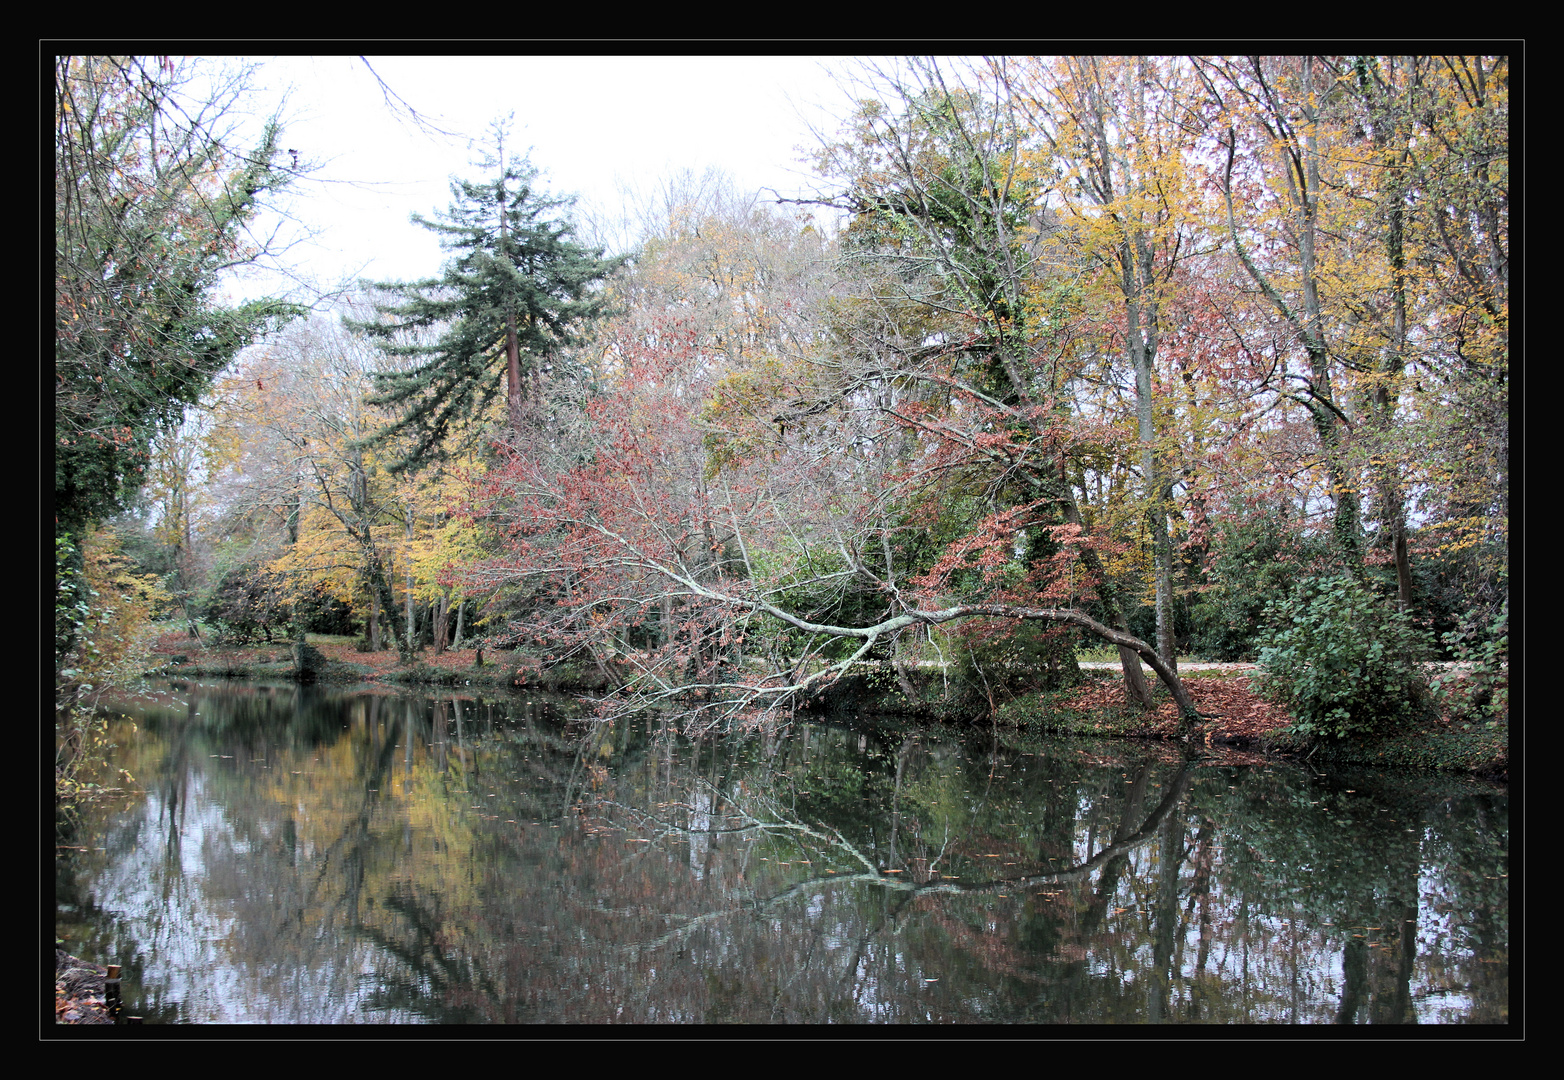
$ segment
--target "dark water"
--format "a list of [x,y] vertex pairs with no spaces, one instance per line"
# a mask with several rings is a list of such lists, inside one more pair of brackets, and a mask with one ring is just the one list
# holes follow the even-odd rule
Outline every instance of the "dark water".
[[176,684],[127,703],[115,765],[131,773],[138,791],[59,821],[56,869],[57,931],[80,957],[124,964],[126,1009],[152,1023],[1030,1023],[1501,1024],[1508,1021],[1508,797],[1499,790],[1413,774],[1319,775],[1304,769],[1185,760],[1169,747],[1026,741],[1015,735],[888,732],[800,724],[777,738],[691,742],[661,734],[651,721],[605,728],[567,720],[568,702],[361,694],[250,684]]

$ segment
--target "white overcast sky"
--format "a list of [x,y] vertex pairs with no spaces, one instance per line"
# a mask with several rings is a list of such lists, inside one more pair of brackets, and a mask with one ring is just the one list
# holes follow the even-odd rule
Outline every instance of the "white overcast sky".
[[[769,186],[790,197],[808,190],[811,178],[800,155],[816,143],[810,125],[832,133],[851,108],[851,94],[831,76],[852,66],[845,58],[768,56],[368,56],[368,65],[357,56],[250,57],[261,66],[247,108],[262,116],[285,91],[283,147],[298,151],[302,167],[317,166],[285,201],[292,214],[313,237],[294,246],[281,260],[327,288],[351,279],[404,280],[436,275],[444,258],[434,234],[409,222],[411,212],[431,215],[449,205],[451,175],[482,176],[474,163],[490,121],[514,111],[513,146],[528,149],[550,193],[578,195],[582,211],[617,214],[627,191],[649,193],[678,170],[723,169],[743,191]],[[375,75],[430,124],[459,135],[449,138],[420,129],[400,105],[387,102]],[[286,290],[276,279],[253,279],[231,287],[239,295]]]

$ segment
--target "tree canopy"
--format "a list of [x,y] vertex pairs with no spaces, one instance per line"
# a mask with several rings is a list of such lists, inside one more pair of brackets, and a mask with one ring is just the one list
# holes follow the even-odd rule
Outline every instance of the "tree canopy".
[[233,151],[219,125],[247,84],[244,73],[221,80],[209,99],[195,104],[178,100],[193,76],[188,66],[143,57],[59,57],[55,60],[55,501],[57,528],[75,532],[121,509],[143,482],[151,441],[161,427],[171,426],[243,347],[296,314],[294,306],[266,298],[230,308],[215,302],[211,290],[224,270],[256,259],[263,249],[248,231],[261,207],[292,178],[279,164],[278,123],[267,123],[260,143],[244,155]]
[[[406,366],[375,374],[376,402],[400,413],[378,437],[407,436],[409,447],[393,468],[413,470],[442,456],[453,437],[470,433],[465,425],[489,412],[504,385],[506,411],[513,418],[527,398],[541,395],[542,380],[608,305],[600,286],[620,262],[573,239],[576,230],[565,214],[572,200],[550,196],[537,188],[537,172],[524,157],[507,156],[507,125],[495,124],[493,148],[482,163],[493,175],[484,181],[453,179],[451,206],[433,219],[414,214],[414,222],[439,234],[444,248],[452,253],[439,277],[375,286],[399,299],[378,308],[379,319],[353,324]],[[411,328],[434,330],[434,340],[396,340]]]
[[[1333,642],[1390,633],[1503,662],[1508,614],[1508,60],[1503,56],[923,58],[865,63],[863,92],[814,159],[840,230],[733,190],[714,174],[671,181],[630,258],[610,258],[576,233],[568,199],[548,194],[497,123],[478,179],[453,179],[448,209],[413,222],[437,234],[448,257],[436,276],[381,286],[350,310],[271,335],[221,382],[212,520],[191,522],[184,464],[154,485],[184,539],[200,532],[266,550],[244,564],[330,592],[365,622],[368,649],[391,617],[404,655],[472,604],[489,646],[518,650],[517,666],[591,659],[626,709],[678,700],[690,727],[773,718],[866,663],[885,664],[910,698],[916,669],[965,682],[968,699],[1071,682],[1086,638],[1117,652],[1132,699],[1154,704],[1140,665],[1154,669],[1188,721],[1196,717],[1176,671],[1180,654],[1230,660],[1284,654],[1275,623],[1329,593]],[[139,88],[148,64],[97,59],[62,65],[58,417],[64,514],[90,519],[136,481],[144,439],[194,397],[275,308],[225,312],[197,300],[216,269],[247,254],[235,239],[258,194],[280,185],[273,133],[252,157],[168,156],[168,128]],[[96,111],[86,152],[73,126],[89,102]]]

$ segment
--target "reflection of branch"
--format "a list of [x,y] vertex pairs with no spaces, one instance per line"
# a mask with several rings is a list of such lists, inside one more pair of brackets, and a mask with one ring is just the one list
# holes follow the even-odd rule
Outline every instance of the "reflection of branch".
[[[703,778],[695,778],[698,784],[711,790],[715,802],[708,812],[714,819],[718,814],[718,800],[727,802],[736,811],[725,816],[738,819],[743,824],[724,828],[691,828],[658,818],[642,810],[604,799],[602,805],[616,807],[642,819],[644,828],[648,823],[661,831],[657,839],[673,834],[694,835],[721,835],[737,833],[780,831],[798,833],[808,836],[827,846],[839,848],[864,867],[869,874],[878,876],[880,872],[877,866],[835,828],[822,823],[816,827],[799,822],[781,820],[765,821],[751,815]],[[671,803],[667,805],[695,812],[696,808],[684,803]],[[762,798],[774,812],[779,809],[773,801]]]
[[658,947],[684,936],[700,925],[738,912],[761,913],[816,887],[849,883],[872,884],[906,896],[892,923],[892,933],[899,935],[915,906],[910,902],[925,894],[975,895],[1087,879],[1104,864],[1155,838],[1159,828],[1187,794],[1193,767],[1186,764],[1161,801],[1134,832],[1106,846],[1080,864],[1063,869],[972,883],[948,879],[917,883],[880,870],[835,828],[821,823],[815,826],[789,821],[761,821],[727,800],[749,825],[721,830],[684,828],[623,806],[662,827],[662,835],[724,832],[771,831],[802,834],[846,851],[866,868],[864,872],[848,874],[813,874],[767,897],[738,902],[734,907],[687,917],[666,915],[687,920],[680,926],[648,942],[637,943],[627,948]]
[[[1161,802],[1133,833],[1103,848],[1086,861],[1072,867],[1043,874],[997,879],[977,884],[939,882],[915,887],[920,891],[963,892],[978,893],[1013,887],[1055,883],[1085,878],[1111,858],[1121,855],[1153,838],[1161,824],[1182,800],[1187,791],[1192,775],[1192,766],[1186,765],[1175,780]],[[933,885],[946,886],[936,889]]]

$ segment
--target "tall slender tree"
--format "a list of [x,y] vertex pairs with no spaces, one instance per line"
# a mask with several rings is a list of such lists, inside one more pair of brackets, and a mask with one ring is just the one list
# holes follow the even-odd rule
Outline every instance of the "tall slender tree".
[[1166,303],[1172,298],[1174,271],[1195,252],[1191,186],[1183,164],[1188,143],[1176,122],[1182,109],[1182,66],[1166,57],[1065,57],[1046,62],[1038,58],[990,62],[1039,137],[1039,172],[1057,174],[1061,181],[1048,196],[1064,224],[1050,236],[1061,262],[1081,262],[1087,270],[1107,271],[1108,289],[1123,307],[1115,331],[1133,373],[1145,518],[1150,531],[1154,571],[1157,648],[1165,663],[1176,665],[1173,604],[1173,545],[1169,530],[1174,482],[1166,436],[1155,419],[1154,392]]
[[[493,126],[493,148],[479,163],[492,177],[484,181],[452,180],[452,205],[433,220],[414,214],[414,222],[439,234],[444,248],[452,253],[439,278],[375,286],[399,296],[400,302],[377,308],[380,319],[353,326],[383,343],[388,354],[408,359],[406,369],[376,374],[377,403],[395,408],[402,416],[375,437],[410,436],[409,450],[393,467],[398,471],[417,468],[445,454],[462,429],[490,409],[503,379],[508,420],[514,427],[525,400],[541,398],[543,376],[552,372],[587,327],[606,312],[607,299],[597,287],[620,263],[574,240],[574,227],[565,214],[572,200],[546,195],[537,189],[537,171],[526,159],[507,152],[508,120]],[[440,329],[436,340],[408,342],[402,334],[409,327]]]

